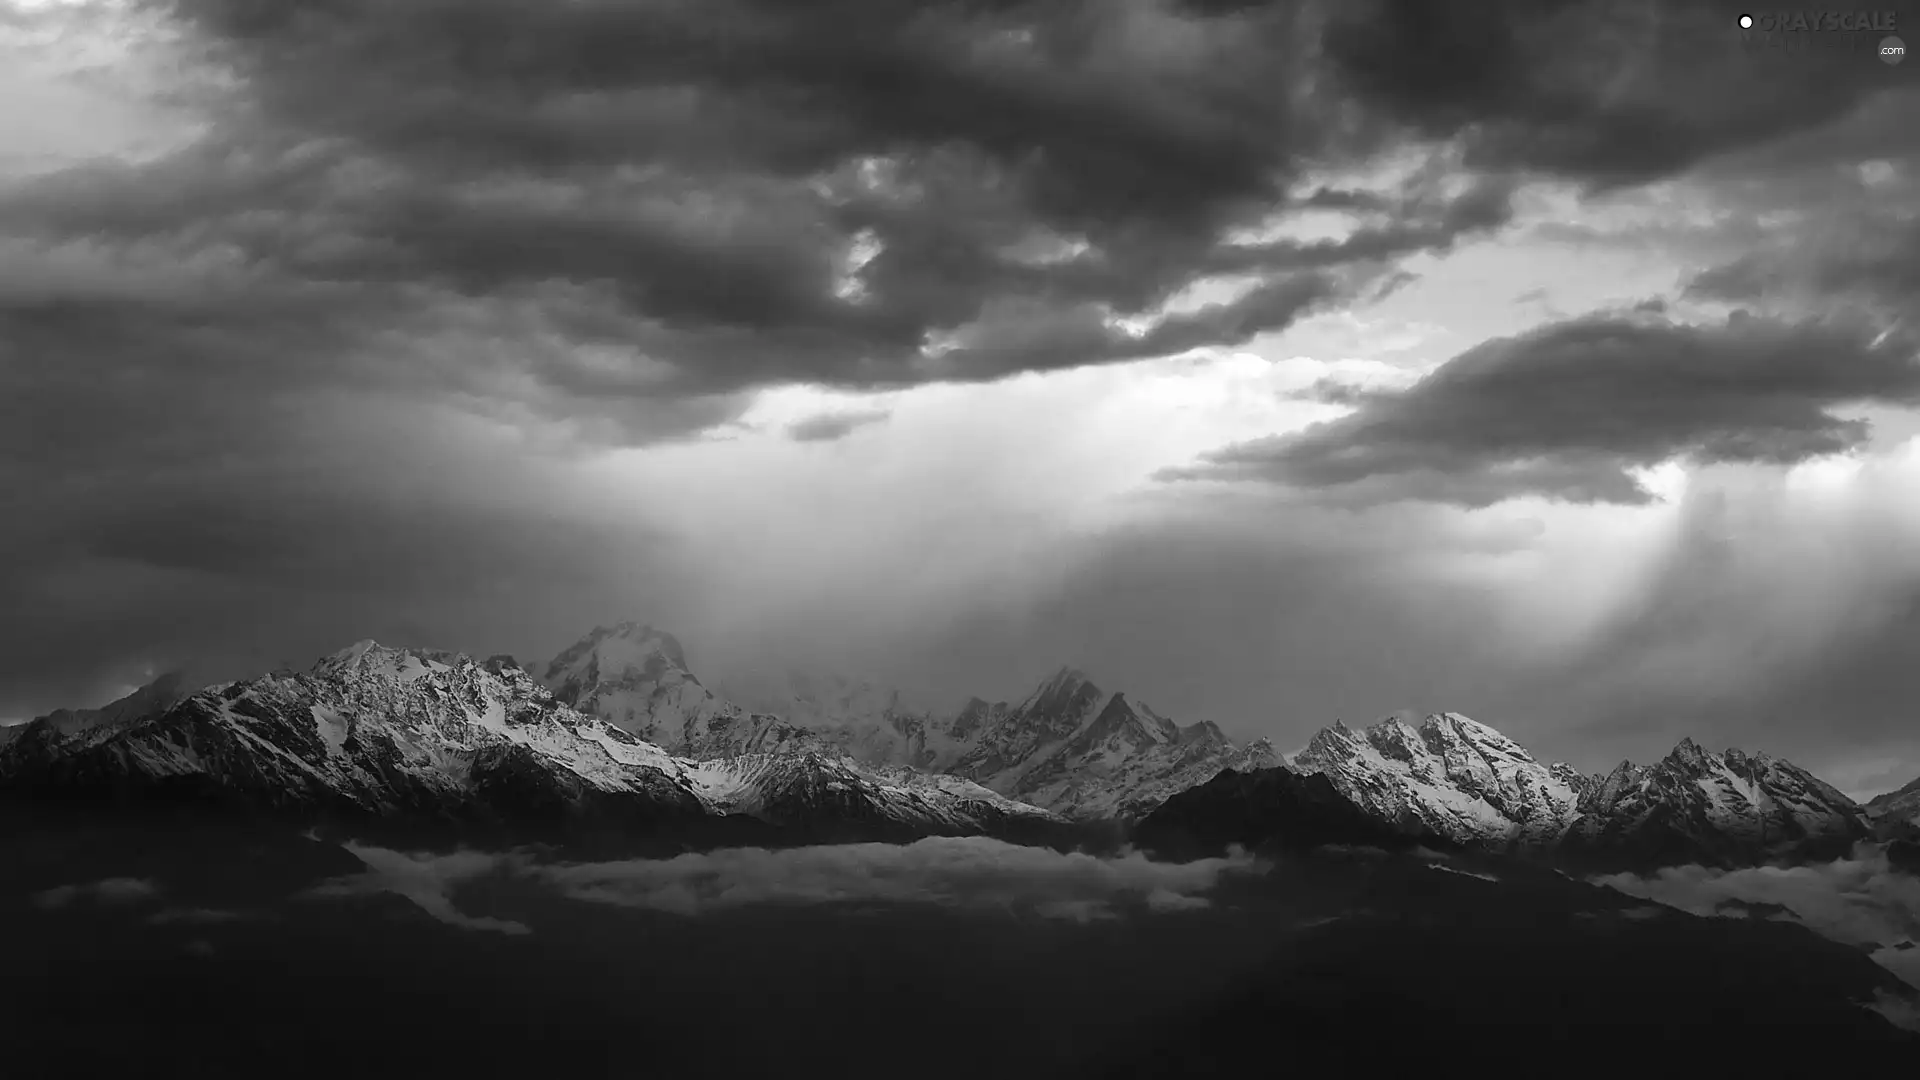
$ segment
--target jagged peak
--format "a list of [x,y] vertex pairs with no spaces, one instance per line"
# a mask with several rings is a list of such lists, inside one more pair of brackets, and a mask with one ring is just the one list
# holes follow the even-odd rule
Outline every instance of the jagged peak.
[[1068,664],[1058,669],[1037,687],[1026,699],[1022,709],[1032,709],[1048,705],[1061,705],[1072,699],[1083,695],[1096,696],[1104,693],[1083,671]]
[[1442,743],[1452,740],[1464,741],[1482,751],[1493,749],[1504,755],[1539,764],[1538,760],[1530,750],[1500,730],[1458,712],[1443,712],[1426,717],[1420,725],[1421,734],[1431,743]]
[[1516,745],[1513,740],[1497,729],[1457,712],[1442,712],[1425,717],[1420,726],[1423,731],[1450,729],[1465,736],[1483,741],[1490,741]]
[[363,638],[322,658],[316,666],[325,665],[332,662],[343,663],[350,663],[371,652],[386,648],[372,638]]
[[1336,719],[1332,724],[1317,731],[1308,742],[1297,754],[1309,754],[1332,747],[1349,747],[1356,746],[1364,740],[1362,734],[1347,726],[1341,719]]
[[1664,763],[1676,765],[1696,766],[1703,763],[1713,756],[1699,744],[1689,737],[1683,737],[1666,757]]
[[691,679],[683,646],[674,636],[649,624],[627,620],[610,625],[598,626],[560,653],[545,665],[542,679],[550,684],[565,680],[591,682],[640,674],[654,679],[673,673]]
[[1072,665],[1062,665],[1041,684],[1040,691],[1044,693],[1049,691],[1076,690],[1085,685],[1091,685],[1092,681],[1085,671]]
[[321,658],[310,670],[310,674],[324,676],[352,672],[370,675],[384,674],[405,680],[419,677],[433,670],[453,666],[462,659],[460,654],[434,649],[387,646],[369,637]]
[[1379,734],[1399,738],[1419,735],[1417,729],[1409,723],[1404,713],[1395,713],[1381,718],[1365,728],[1366,733],[1370,735]]
[[1106,698],[1095,718],[1095,723],[1130,723],[1156,738],[1179,737],[1179,728],[1144,705],[1131,699],[1123,692],[1115,692]]
[[1229,741],[1222,730],[1212,721],[1200,720],[1186,726],[1176,728],[1177,737],[1181,743],[1188,744],[1203,740],[1224,743]]
[[643,623],[632,620],[624,620],[613,625],[596,627],[589,635],[589,639],[597,642],[610,640],[630,642],[644,649],[657,651],[684,669],[687,665],[685,649],[675,636],[648,623]]

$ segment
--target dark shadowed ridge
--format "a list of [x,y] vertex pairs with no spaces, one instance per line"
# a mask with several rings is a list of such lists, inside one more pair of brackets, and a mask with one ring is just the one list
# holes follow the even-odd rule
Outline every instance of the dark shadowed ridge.
[[1242,773],[1230,769],[1196,787],[1174,795],[1137,825],[1133,834],[1136,843],[1162,857],[1179,858],[1213,855],[1235,845],[1258,850],[1302,851],[1326,845],[1353,845],[1399,852],[1421,846],[1443,851],[1457,846],[1420,826],[1399,827],[1375,817],[1348,800],[1321,774],[1302,775],[1284,766]]
[[[1182,1009],[1118,1048],[1091,1075],[1112,1079],[1270,1075],[1275,1060],[1343,1060],[1425,1076],[1450,1056],[1494,1046],[1505,1060],[1539,1060],[1542,1077],[1606,1077],[1647,1068],[1778,1076],[1785,1061],[1844,1061],[1853,1066],[1901,1070],[1920,1053],[1920,1036],[1898,1028],[1867,1007],[1911,992],[1861,952],[1823,939],[1802,925],[1758,919],[1697,917],[1542,870],[1497,869],[1498,881],[1438,869],[1432,862],[1387,855],[1363,867],[1306,858],[1285,862],[1274,874],[1296,892],[1317,894],[1327,917],[1302,923],[1291,937],[1269,948],[1258,968],[1196,1008]],[[1594,1047],[1619,1047],[1619,1053],[1582,1056]]]

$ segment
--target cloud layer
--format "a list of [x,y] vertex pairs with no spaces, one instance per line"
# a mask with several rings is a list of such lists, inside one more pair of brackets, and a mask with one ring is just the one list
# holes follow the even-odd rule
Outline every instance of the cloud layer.
[[161,893],[156,883],[147,879],[115,877],[89,883],[63,885],[35,894],[34,901],[37,906],[48,909],[66,908],[80,901],[90,900],[101,905],[122,906],[141,903],[155,898]]
[[368,865],[365,874],[332,879],[308,890],[305,895],[313,899],[334,899],[391,893],[406,898],[438,921],[466,929],[523,935],[531,932],[530,928],[516,921],[462,914],[451,901],[451,891],[461,884],[497,871],[505,860],[500,856],[468,850],[447,854],[403,852],[349,843],[346,848]]
[[1782,324],[1740,316],[1721,326],[1684,325],[1656,316],[1639,319],[1601,316],[1548,325],[1520,337],[1487,342],[1453,359],[1404,392],[1367,394],[1349,415],[1291,434],[1216,451],[1198,469],[1177,471],[1175,478],[1266,478],[1300,487],[1354,490],[1363,498],[1423,498],[1479,507],[1530,494],[1581,502],[1645,503],[1654,497],[1630,472],[1677,459],[1704,464],[1752,462],[1785,465],[1860,448],[1871,434],[1867,422],[1835,416],[1835,406],[1865,404],[1920,405],[1920,366],[1913,337],[1882,336],[1859,324]]
[[1694,866],[1666,868],[1649,877],[1624,874],[1597,878],[1595,882],[1703,916],[1750,917],[1744,904],[1777,905],[1788,913],[1768,916],[1801,922],[1822,935],[1842,943],[1872,950],[1873,958],[1915,987],[1920,987],[1920,948],[1898,948],[1920,942],[1920,879],[1890,864],[1883,849],[1864,843],[1850,857],[1829,863],[1792,867],[1764,867],[1727,871]]
[[520,853],[407,853],[349,843],[346,847],[368,865],[366,874],[332,881],[310,891],[313,897],[338,897],[390,892],[406,897],[436,919],[462,928],[520,934],[531,932],[523,923],[461,914],[450,897],[461,884],[492,873],[508,873],[538,881],[575,900],[691,916],[759,904],[901,903],[1002,910],[1081,922],[1116,917],[1126,909],[1165,913],[1210,907],[1209,893],[1226,875],[1264,873],[1269,866],[1244,855],[1179,864],[1153,862],[1136,853],[1107,857],[1020,846],[983,838],[929,838],[908,845],[862,844],[784,849],[725,849],[665,859],[554,865]]

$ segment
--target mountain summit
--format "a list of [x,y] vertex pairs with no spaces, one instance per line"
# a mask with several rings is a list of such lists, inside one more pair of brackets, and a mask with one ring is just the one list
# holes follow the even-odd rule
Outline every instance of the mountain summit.
[[685,650],[674,636],[639,623],[625,622],[597,628],[544,665],[539,678],[559,702],[595,716],[633,736],[674,753],[700,758],[715,758],[768,751],[804,737],[806,733],[771,716],[753,714],[713,693],[688,669]]

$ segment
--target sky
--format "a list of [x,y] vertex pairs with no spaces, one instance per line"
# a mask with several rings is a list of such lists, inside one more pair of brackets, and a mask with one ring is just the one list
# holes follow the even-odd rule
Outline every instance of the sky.
[[1589,772],[1662,755],[1681,737],[1786,755],[1862,795],[1920,776],[1920,67],[1882,63],[1866,41],[1827,36],[1750,51],[1734,27],[1738,7],[1705,0],[1512,0],[1476,5],[1138,0],[892,4],[883,0],[406,0],[0,0],[0,719],[106,702],[160,669],[187,663],[226,678],[311,659],[359,639],[545,658],[596,625],[630,618],[674,631],[710,680],[797,666],[881,678],[928,702],[1017,697],[1065,663],[1172,716],[1297,747],[1321,726],[1406,710],[1463,712]]

